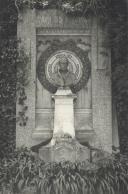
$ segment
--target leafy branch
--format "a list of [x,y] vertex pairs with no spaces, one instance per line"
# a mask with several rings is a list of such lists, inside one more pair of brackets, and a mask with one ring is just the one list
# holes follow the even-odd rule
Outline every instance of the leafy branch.
[[69,194],[79,194],[77,193],[86,194],[84,193],[93,194],[116,194],[118,193],[123,194],[128,192],[128,158],[121,155],[117,157],[112,155],[106,159],[104,158],[97,160],[92,163],[88,163],[87,161],[82,162],[73,162],[73,163],[66,161],[58,163],[44,163],[41,159],[37,159],[37,157],[33,155],[31,151],[26,148],[21,148],[10,154],[9,154],[0,161],[0,167],[1,171],[0,178],[0,184],[1,190],[6,192],[15,194],[19,194],[23,192],[39,194],[43,193],[48,194],[57,194],[62,193]]
[[52,0],[16,0],[16,4],[19,8],[20,9],[24,9],[22,8],[28,7],[32,9],[34,8],[39,9],[56,8],[62,9],[64,12],[73,14],[74,13],[80,13],[85,15],[89,13],[87,12],[94,14],[98,14],[102,12],[102,14],[106,14],[109,8],[111,1],[111,0],[76,0],[58,0],[60,1]]
[[29,78],[27,77],[29,77],[28,73],[29,75],[29,69],[30,57],[26,55],[24,50],[23,48],[18,51],[17,64],[17,89],[16,87],[18,99],[18,103],[21,107],[21,111],[19,111],[19,117],[17,118],[19,122],[20,126],[25,126],[28,119],[27,115],[26,117],[26,112],[28,108],[25,102],[27,99],[27,97],[25,91],[26,86],[29,84]]
[[[28,118],[25,116],[26,110],[27,112],[27,107],[24,101],[28,98],[27,97],[25,93],[25,88],[28,84],[29,83],[28,76],[28,71],[29,73],[28,66],[30,60],[29,56],[26,55],[24,50],[23,48],[19,50],[17,47],[19,43],[20,42],[14,39],[12,40],[5,40],[1,42],[0,57],[0,65],[1,63],[0,70],[1,77],[0,84],[1,92],[0,96],[0,100],[2,103],[2,105],[0,109],[0,115],[4,113],[8,119],[14,119],[15,117],[15,108],[14,104],[17,100],[16,93],[17,91],[18,101],[19,105],[21,105],[21,110],[19,113],[18,122],[19,120],[20,125],[26,125],[26,122]],[[12,105],[10,105],[10,101],[12,101]]]

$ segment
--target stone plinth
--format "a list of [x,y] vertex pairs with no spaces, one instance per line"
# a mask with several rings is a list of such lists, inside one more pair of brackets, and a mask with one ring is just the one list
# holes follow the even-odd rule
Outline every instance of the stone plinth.
[[70,89],[58,89],[56,93],[53,97],[55,101],[54,121],[53,137],[60,137],[64,134],[68,134],[73,138],[75,137],[74,120],[74,106],[73,101],[76,96],[73,94],[72,93]]
[[77,142],[77,140],[70,138],[58,138],[60,139],[56,139],[55,143],[52,147],[50,144],[47,146],[41,147],[39,150],[39,157],[46,162],[54,162],[69,161],[73,162],[75,161],[82,162],[80,161],[90,160],[90,150],[87,148],[81,145]]

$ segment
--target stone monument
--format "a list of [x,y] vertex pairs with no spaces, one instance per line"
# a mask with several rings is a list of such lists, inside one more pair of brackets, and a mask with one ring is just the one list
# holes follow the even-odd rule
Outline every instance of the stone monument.
[[[17,37],[21,40],[21,44],[30,57],[30,64],[28,64],[28,75],[30,82],[25,89],[27,99],[25,103],[28,107],[26,114],[29,118],[25,127],[20,126],[17,122],[16,129],[16,143],[17,147],[23,146],[34,147],[34,150],[38,151],[41,158],[48,161],[73,160],[85,160],[85,158],[89,158],[89,148],[81,145],[89,145],[96,149],[101,149],[112,154],[112,146],[119,147],[117,120],[115,108],[112,108],[111,77],[111,50],[108,43],[108,25],[100,23],[97,18],[91,16],[87,18],[83,16],[70,17],[61,10],[48,8],[42,10],[28,7],[18,11],[20,15],[18,20],[17,29]],[[18,117],[21,109],[17,102],[16,110]]]
[[[76,76],[72,69],[72,72],[69,67],[73,65],[71,63],[70,65],[70,60],[68,59],[69,55],[69,53],[65,51],[60,51],[55,54],[56,56],[56,61],[55,59],[53,64],[52,59],[51,57],[50,62],[51,70],[54,65],[54,69],[46,78],[49,83],[50,81],[51,87],[56,87],[57,91],[55,93],[52,97],[54,100],[54,117],[53,132],[53,136],[51,140],[48,145],[39,147],[39,157],[48,162],[53,161],[57,161],[57,162],[65,160],[72,161],[84,161],[90,157],[89,153],[89,149],[79,144],[75,137],[74,116],[74,100],[76,96],[71,90],[71,88],[77,84],[82,78],[82,73],[80,77],[78,77],[81,71],[79,63],[78,65],[77,72]],[[74,58],[76,64],[78,62],[76,58]],[[34,148],[33,146],[32,151]],[[48,62],[47,65],[49,64]]]

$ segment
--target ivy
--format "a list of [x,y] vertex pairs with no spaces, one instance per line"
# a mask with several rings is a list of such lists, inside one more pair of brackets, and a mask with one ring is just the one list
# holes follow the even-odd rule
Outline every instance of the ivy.
[[[128,135],[127,129],[128,125],[128,105],[128,79],[127,56],[127,47],[128,43],[127,32],[127,27],[126,23],[127,19],[126,6],[125,0],[58,0],[60,1],[54,0],[11,0],[13,1],[8,0],[5,8],[1,11],[0,16],[0,21],[2,21],[0,28],[0,37],[4,37],[6,41],[1,40],[0,49],[0,119],[1,123],[0,128],[0,137],[2,137],[0,140],[1,151],[4,150],[6,140],[10,138],[9,142],[14,142],[13,127],[15,128],[16,113],[15,107],[16,97],[16,73],[17,63],[21,66],[21,63],[15,61],[19,57],[17,49],[17,41],[6,40],[11,38],[9,36],[16,36],[16,25],[19,8],[21,10],[26,7],[33,9],[33,8],[42,10],[50,8],[55,8],[63,10],[67,14],[75,15],[79,14],[85,16],[92,14],[98,15],[99,14],[104,18],[109,16],[110,33],[110,37],[112,50],[112,66],[113,88],[113,95],[117,105],[119,118],[118,120],[120,125],[120,131],[126,139]],[[18,93],[20,97],[19,102],[22,110],[19,113],[18,121],[22,123],[21,125],[25,125],[27,118],[25,115],[27,110],[27,106],[25,105],[26,99],[25,88],[25,84],[21,85],[20,86],[21,76],[24,81],[25,77],[21,72],[19,80],[19,86]],[[30,62],[28,61],[24,50],[20,52],[25,53],[21,56],[24,65]],[[26,72],[29,70],[24,68],[23,72],[27,75]],[[15,57],[14,53],[17,53]]]
[[121,2],[118,0],[115,4],[113,0],[113,3],[112,8],[113,12],[111,12],[111,17],[112,19],[110,25],[110,34],[112,54],[112,84],[113,98],[115,101],[117,109],[118,117],[119,131],[121,150],[123,152],[128,153],[128,146],[127,142],[128,138],[128,132],[127,130],[128,126],[128,121],[127,123],[128,117],[128,105],[127,107],[128,101],[128,67],[127,62],[128,64],[127,57],[127,48],[128,43],[127,28],[127,13],[126,4],[125,0]]
[[19,117],[17,119],[19,122],[20,126],[25,126],[27,122],[28,118],[26,115],[26,112],[28,108],[25,102],[27,99],[26,93],[25,90],[26,87],[29,83],[29,70],[30,58],[27,54],[26,55],[24,50],[22,47],[19,51],[18,49],[18,55],[16,60],[17,70],[17,88],[16,88],[18,99],[18,103],[21,107],[21,111],[19,111]]
[[[25,125],[28,118],[25,115],[26,110],[27,112],[27,107],[24,101],[28,98],[27,97],[25,93],[25,88],[28,84],[29,83],[28,78],[28,68],[27,64],[29,63],[29,58],[25,53],[23,48],[21,49],[17,49],[17,45],[19,44],[19,41],[15,40],[5,40],[1,43],[0,64],[0,75],[1,73],[0,87],[1,91],[0,100],[2,104],[0,112],[0,114],[3,114],[3,110],[7,118],[8,116],[10,120],[15,118],[15,114],[16,114],[14,110],[15,109],[13,104],[18,100],[19,105],[21,106],[21,110],[17,119],[20,125]],[[10,101],[12,102],[12,106],[10,106]],[[17,96],[16,94],[17,91]],[[8,114],[9,111],[9,116]]]
[[37,9],[57,8],[58,8],[62,10],[67,13],[73,14],[77,14],[78,13],[83,15],[87,15],[88,13],[97,14],[101,13],[104,14],[108,13],[108,11],[110,8],[111,0],[58,0],[60,1],[52,0],[16,0],[16,3],[19,9],[24,9],[22,8],[28,7],[32,9],[34,8]]

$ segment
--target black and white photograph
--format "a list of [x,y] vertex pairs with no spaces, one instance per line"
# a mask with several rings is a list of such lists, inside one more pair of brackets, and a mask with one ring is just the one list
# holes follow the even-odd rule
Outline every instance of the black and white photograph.
[[0,0],[0,194],[128,194],[128,0]]

